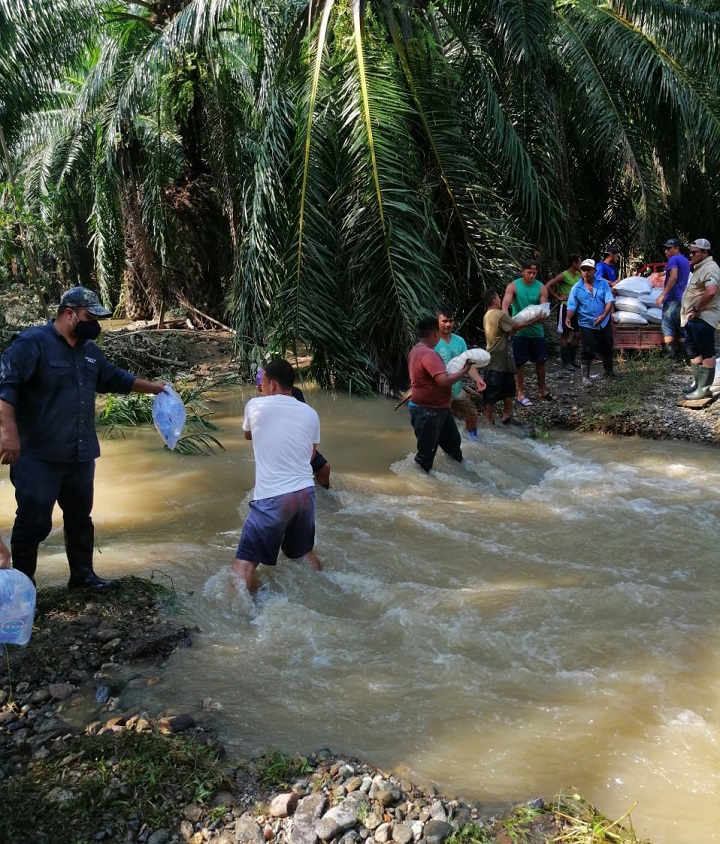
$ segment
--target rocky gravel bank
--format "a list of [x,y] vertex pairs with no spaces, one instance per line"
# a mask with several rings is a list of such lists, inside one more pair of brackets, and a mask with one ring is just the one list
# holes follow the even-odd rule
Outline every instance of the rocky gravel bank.
[[483,844],[537,844],[568,839],[580,844],[602,839],[580,837],[583,829],[606,828],[617,842],[635,842],[635,836],[617,822],[611,823],[577,795],[559,796],[549,803],[537,797],[499,817],[483,817],[482,806],[440,795],[431,784],[421,786],[356,760],[339,758],[326,748],[305,759],[272,752],[252,760],[230,759],[201,713],[151,713],[138,706],[124,708],[125,690],[161,682],[164,662],[176,647],[190,646],[199,633],[171,620],[169,595],[145,580],[124,578],[119,589],[94,595],[60,588],[41,590],[34,634],[27,648],[7,647],[0,674],[0,843],[12,844],[89,844],[96,841],[148,844],[238,844],[363,844]]

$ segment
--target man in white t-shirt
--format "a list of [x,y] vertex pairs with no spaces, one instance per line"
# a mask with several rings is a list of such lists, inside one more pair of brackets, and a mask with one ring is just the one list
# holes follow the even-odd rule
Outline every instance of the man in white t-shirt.
[[244,580],[249,591],[253,590],[255,570],[259,564],[275,565],[280,549],[290,558],[296,559],[306,556],[314,570],[321,571],[321,564],[314,552],[315,510],[314,479],[310,463],[320,439],[319,418],[313,408],[293,398],[294,370],[286,360],[274,360],[266,365],[262,378],[262,396],[250,400],[246,405],[242,427],[247,440],[252,440],[256,464],[254,496],[231,569]]

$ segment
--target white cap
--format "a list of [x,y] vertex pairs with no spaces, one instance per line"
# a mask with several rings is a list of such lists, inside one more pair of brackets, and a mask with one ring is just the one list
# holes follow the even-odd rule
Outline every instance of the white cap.
[[596,262],[592,259],[587,258],[589,259],[584,259],[580,265],[580,268],[596,268]]
[[698,238],[690,244],[690,248],[694,248],[710,252],[711,250],[711,244],[707,239],[703,238]]

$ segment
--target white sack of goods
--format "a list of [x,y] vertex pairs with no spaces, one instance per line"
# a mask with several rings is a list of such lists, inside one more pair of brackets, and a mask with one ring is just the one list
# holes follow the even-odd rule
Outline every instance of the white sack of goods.
[[646,318],[650,324],[661,324],[662,320],[662,309],[657,307],[648,308],[648,309],[645,315]]
[[548,317],[550,313],[550,302],[534,305],[530,305],[523,309],[512,318],[514,323],[518,324],[519,323],[529,322],[542,316],[544,318]]
[[616,284],[614,290],[617,295],[632,297],[638,297],[642,295],[651,293],[653,289],[651,282],[647,279],[640,276],[634,276],[623,279]]
[[644,317],[647,312],[647,308],[638,298],[621,296],[615,299],[615,307],[616,311],[621,311],[639,314]]
[[710,392],[716,399],[720,394],[720,359],[716,360],[715,372],[715,376],[712,384],[710,387]]
[[639,314],[628,311],[616,311],[613,315],[614,321],[619,325],[630,325],[635,326],[644,325],[648,325],[647,319]]
[[657,304],[657,298],[660,292],[656,290],[649,294],[643,294],[637,298],[648,308],[654,308],[659,307]]
[[446,366],[446,370],[449,374],[453,374],[463,369],[468,360],[480,368],[486,367],[490,361],[490,354],[485,350],[481,348],[473,348],[451,359]]

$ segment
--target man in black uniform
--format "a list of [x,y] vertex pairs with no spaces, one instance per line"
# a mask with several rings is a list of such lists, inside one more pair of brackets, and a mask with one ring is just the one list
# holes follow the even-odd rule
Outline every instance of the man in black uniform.
[[17,507],[11,540],[13,566],[34,580],[39,545],[51,532],[53,506],[58,503],[63,512],[65,546],[70,569],[69,587],[106,588],[117,581],[101,579],[93,571],[94,527],[92,517],[95,459],[101,454],[95,428],[95,393],[161,393],[166,384],[140,378],[108,362],[94,341],[100,333],[99,320],[111,316],[93,291],[77,286],[63,293],[56,318],[43,325],[24,330],[11,341],[0,361],[0,463],[10,465],[10,478],[15,488]]

